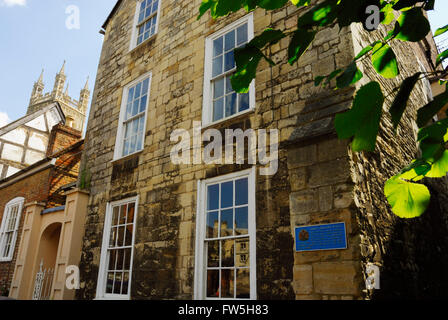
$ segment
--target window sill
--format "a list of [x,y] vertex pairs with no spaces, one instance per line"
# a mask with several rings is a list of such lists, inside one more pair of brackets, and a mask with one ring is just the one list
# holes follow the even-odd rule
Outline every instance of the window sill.
[[10,262],[14,259],[10,258],[0,258],[0,263],[5,262]]
[[147,39],[145,40],[141,43],[129,49],[128,54],[131,54],[137,51],[141,48],[142,48],[147,45],[154,40],[156,39],[157,33],[155,33]]
[[204,125],[202,125],[202,129],[206,129],[220,125],[218,126],[220,126],[223,124],[228,121],[235,120],[233,121],[240,119],[238,118],[243,118],[249,114],[253,113],[255,112],[255,108],[251,108],[233,115],[229,117],[218,120]]
[[143,153],[144,149],[143,149],[141,150],[140,150],[131,154],[122,157],[116,158],[115,158],[109,162],[113,164],[118,162],[125,161]]

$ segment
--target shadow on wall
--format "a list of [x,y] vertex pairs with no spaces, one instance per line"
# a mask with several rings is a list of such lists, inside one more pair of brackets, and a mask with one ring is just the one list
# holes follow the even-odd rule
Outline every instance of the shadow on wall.
[[381,288],[373,292],[372,299],[382,300],[391,299],[425,299],[448,298],[448,195],[447,191],[448,179],[427,180],[425,184],[431,191],[431,202],[427,211],[419,218],[408,220],[398,218],[389,240],[383,246],[382,261],[380,281]]

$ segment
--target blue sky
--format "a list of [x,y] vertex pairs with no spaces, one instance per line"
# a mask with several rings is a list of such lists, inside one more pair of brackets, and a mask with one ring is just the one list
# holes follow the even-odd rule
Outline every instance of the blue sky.
[[[64,60],[67,60],[66,71],[68,78],[70,95],[75,99],[79,99],[79,92],[90,75],[90,89],[93,89],[102,42],[102,36],[98,32],[102,24],[117,1],[114,0],[0,0],[0,42],[2,46],[0,53],[0,127],[10,121],[17,119],[25,114],[33,84],[38,78],[42,69],[45,68],[44,79],[46,93],[52,89],[55,75],[61,67]],[[436,0],[436,11],[429,15],[433,30],[447,24],[448,0]],[[66,21],[69,16],[65,10],[71,5],[75,5],[79,8],[80,18],[80,28],[69,30],[66,26]]]
[[[103,36],[98,33],[103,23],[117,1],[115,0],[0,0],[0,113],[6,113],[10,122],[25,115],[33,85],[44,67],[44,73],[45,93],[52,90],[56,73],[60,70],[64,60],[67,60],[66,71],[70,94],[74,99],[79,99],[79,93],[90,75],[90,89],[93,90],[102,43]],[[69,30],[66,26],[66,21],[69,16],[65,10],[71,5],[75,5],[79,8],[80,28]],[[0,114],[0,128],[6,116]]]

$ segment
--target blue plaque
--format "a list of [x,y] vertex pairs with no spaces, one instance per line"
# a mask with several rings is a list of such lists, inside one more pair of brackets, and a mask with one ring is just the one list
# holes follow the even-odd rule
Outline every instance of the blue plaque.
[[346,249],[347,247],[346,233],[345,222],[337,223],[297,227],[295,228],[296,246],[296,252],[310,251],[327,250]]

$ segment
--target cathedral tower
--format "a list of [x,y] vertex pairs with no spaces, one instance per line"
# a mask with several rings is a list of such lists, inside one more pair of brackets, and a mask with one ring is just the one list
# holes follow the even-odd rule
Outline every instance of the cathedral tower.
[[75,129],[81,131],[83,130],[90,98],[90,92],[88,86],[88,78],[84,87],[80,92],[80,96],[79,101],[74,99],[69,96],[68,87],[68,83],[66,86],[67,77],[65,73],[66,65],[65,60],[60,70],[56,75],[52,92],[44,93],[43,70],[37,82],[34,83],[33,89],[31,94],[30,103],[27,112],[29,114],[41,109],[50,104],[56,102],[60,104],[66,118],[66,124]]

